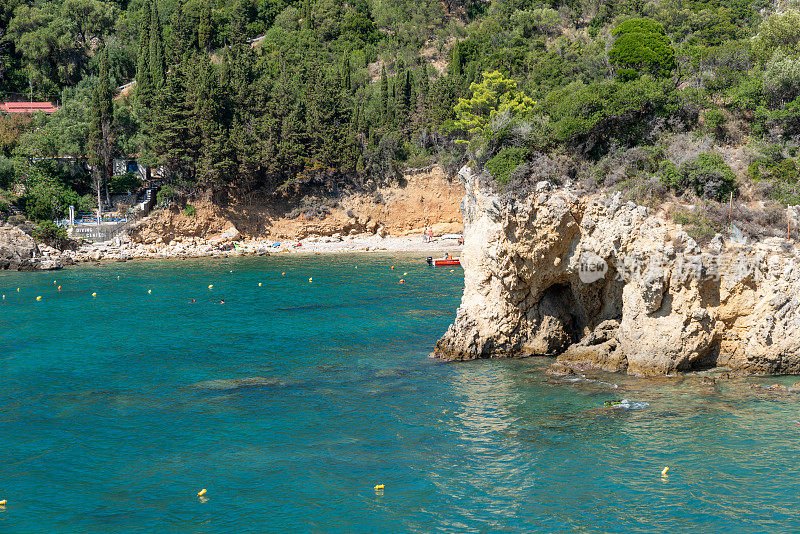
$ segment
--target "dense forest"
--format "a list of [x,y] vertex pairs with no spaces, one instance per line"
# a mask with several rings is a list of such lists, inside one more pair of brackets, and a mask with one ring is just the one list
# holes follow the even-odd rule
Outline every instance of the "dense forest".
[[[800,141],[800,12],[761,0],[549,0],[455,0],[433,1],[395,0],[209,0],[0,0],[0,100],[53,100],[63,107],[51,116],[0,116],[0,210],[14,202],[36,221],[61,216],[70,203],[90,208],[104,190],[126,187],[111,175],[110,159],[121,154],[162,169],[168,194],[186,197],[202,192],[222,202],[248,194],[292,194],[312,190],[331,195],[348,188],[368,188],[395,179],[405,169],[439,163],[451,171],[467,161],[486,168],[502,188],[543,179],[576,181],[587,187],[616,188],[650,203],[668,196],[706,203],[711,214],[734,195],[766,201],[766,207],[799,202],[797,152]],[[94,171],[86,176],[52,157],[84,157]],[[695,226],[706,231],[717,223],[695,214]]]

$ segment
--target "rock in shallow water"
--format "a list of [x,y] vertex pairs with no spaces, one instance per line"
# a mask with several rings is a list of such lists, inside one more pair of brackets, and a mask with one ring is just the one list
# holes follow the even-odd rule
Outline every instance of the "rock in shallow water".
[[274,386],[279,386],[283,384],[280,380],[274,378],[264,377],[247,377],[245,378],[217,379],[205,381],[194,384],[194,387],[199,389],[220,390],[230,390],[250,388]]

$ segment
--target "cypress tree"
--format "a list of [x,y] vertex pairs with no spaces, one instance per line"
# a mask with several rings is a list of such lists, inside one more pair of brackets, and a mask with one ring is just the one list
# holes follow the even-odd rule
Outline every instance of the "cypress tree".
[[185,55],[183,60],[167,74],[165,84],[159,93],[153,118],[153,124],[151,136],[153,143],[153,150],[167,169],[168,174],[182,176],[192,173],[193,169],[192,163],[196,160],[196,153],[193,149],[192,141],[194,137],[190,128],[193,123],[194,103],[187,100],[188,88],[187,79],[185,71],[186,65],[192,61]]
[[302,9],[303,29],[312,30],[313,28],[313,22],[312,17],[313,17],[311,4],[312,0],[304,0],[303,2]]
[[108,49],[104,48],[101,56],[99,84],[96,90],[96,103],[101,123],[101,139],[100,143],[101,169],[101,179],[105,190],[106,202],[110,205],[110,198],[108,188],[108,180],[113,174],[113,141],[112,134],[113,112],[113,94],[110,82],[108,63]]
[[103,179],[102,175],[103,171],[102,152],[103,135],[102,128],[102,117],[99,88],[95,88],[92,94],[90,105],[90,119],[88,145],[88,162],[91,168],[93,185],[96,193],[98,209],[102,206],[101,193],[103,186]]
[[456,76],[460,77],[463,73],[463,60],[461,51],[461,47],[458,41],[453,48],[453,57],[450,66],[451,72]]
[[350,59],[349,54],[345,54],[343,61],[342,68],[342,76],[341,74],[342,82],[342,88],[348,93],[351,89],[351,74]]
[[184,14],[184,1],[180,0],[177,6],[171,17],[170,25],[172,30],[173,39],[170,54],[170,63],[173,64],[177,63],[189,49],[189,37],[190,33],[186,21]]
[[405,76],[402,95],[403,95],[403,105],[405,110],[408,111],[410,110],[410,105],[412,100],[413,88],[413,75],[411,70],[406,70]]
[[200,50],[210,53],[213,39],[214,39],[211,7],[210,2],[206,2],[201,15],[201,18],[198,30],[198,43]]
[[221,185],[233,164],[229,146],[225,141],[225,129],[221,121],[221,112],[222,92],[212,65],[207,57],[201,56],[199,60],[197,98],[195,109],[195,117],[200,136],[198,178],[208,185]]
[[151,79],[154,89],[158,89],[163,85],[166,68],[165,64],[162,32],[160,18],[157,5],[157,0],[151,1],[151,10],[149,34],[149,52],[150,74]]
[[387,122],[388,114],[388,100],[389,96],[388,87],[388,80],[386,72],[385,65],[382,66],[381,77],[380,95],[381,101],[381,112],[382,120],[385,124]]
[[428,64],[424,63],[419,77],[417,101],[417,119],[419,124],[425,124],[426,122],[429,87],[429,77],[427,65]]
[[141,17],[139,29],[139,39],[137,55],[136,88],[136,100],[140,107],[147,108],[152,102],[149,52],[150,50],[150,21],[152,8],[150,4],[152,0],[148,0],[142,7],[141,12]]

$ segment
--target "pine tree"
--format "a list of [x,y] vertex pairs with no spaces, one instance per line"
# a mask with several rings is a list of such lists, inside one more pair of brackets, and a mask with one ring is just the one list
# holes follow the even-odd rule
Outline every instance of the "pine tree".
[[166,68],[164,56],[163,39],[160,18],[157,5],[157,0],[151,1],[151,10],[149,34],[149,53],[150,75],[151,81],[155,90],[163,86]]

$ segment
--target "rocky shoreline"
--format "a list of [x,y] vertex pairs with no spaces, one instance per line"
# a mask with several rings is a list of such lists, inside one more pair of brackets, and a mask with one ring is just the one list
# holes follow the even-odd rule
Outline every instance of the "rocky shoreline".
[[178,238],[167,243],[136,243],[127,238],[110,243],[84,244],[74,250],[60,250],[35,243],[33,239],[18,228],[0,225],[0,270],[54,270],[81,263],[116,262],[144,259],[211,258],[249,256],[264,256],[272,254],[313,254],[371,252],[417,252],[435,255],[445,251],[456,254],[462,249],[455,238],[439,237],[424,244],[419,237],[400,236],[396,237],[373,234],[314,236],[288,242],[256,239],[240,239],[233,237],[218,239]]
[[437,344],[433,355],[446,360],[543,355],[556,356],[555,371],[567,373],[594,369],[640,375],[655,376],[710,369],[735,375],[800,374],[800,265],[797,248],[789,241],[772,237],[752,245],[734,244],[717,236],[705,251],[677,225],[649,214],[648,208],[623,201],[620,194],[579,196],[567,189],[554,189],[543,181],[525,198],[503,197],[490,185],[490,179],[463,168],[460,175],[467,191],[463,203],[465,246],[461,259],[465,270],[465,291],[454,322]]

